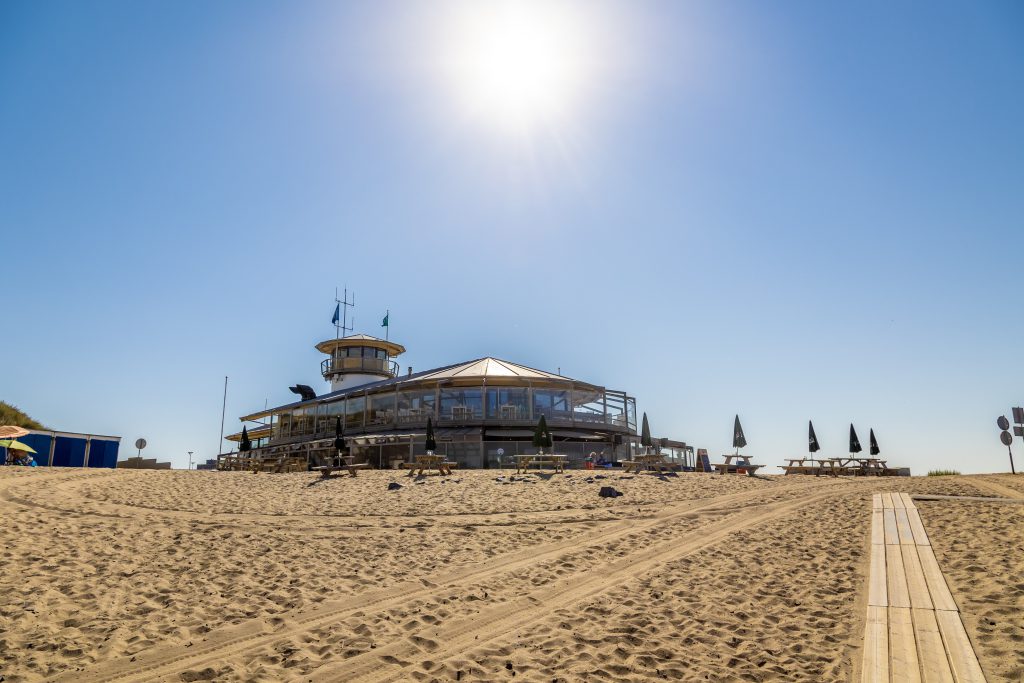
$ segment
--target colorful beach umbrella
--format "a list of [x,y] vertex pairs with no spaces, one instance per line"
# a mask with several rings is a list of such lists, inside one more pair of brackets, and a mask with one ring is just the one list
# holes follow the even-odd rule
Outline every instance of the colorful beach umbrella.
[[738,449],[746,446],[747,444],[744,433],[737,414],[735,418],[734,424],[733,447]]
[[862,451],[862,448],[856,433],[854,427],[851,422],[850,429],[850,442],[849,447],[850,449],[850,453],[858,453]]
[[872,428],[870,431],[870,453],[873,457],[881,453],[875,436]]
[[814,453],[820,450],[820,446],[818,441],[814,430],[812,421],[809,421],[809,436],[808,449],[810,453]]
[[0,446],[12,450],[18,450],[33,454],[38,453],[32,448],[26,444],[25,444],[13,439],[0,440]]

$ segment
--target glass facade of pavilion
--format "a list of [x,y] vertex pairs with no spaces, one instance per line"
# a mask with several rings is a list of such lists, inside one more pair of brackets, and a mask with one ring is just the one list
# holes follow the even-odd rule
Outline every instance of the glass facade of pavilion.
[[567,454],[573,460],[581,460],[593,451],[610,460],[628,450],[629,437],[637,432],[636,399],[622,392],[534,370],[535,376],[472,374],[468,376],[434,371],[427,372],[368,384],[255,414],[242,419],[262,419],[263,428],[269,427],[269,449],[305,444],[317,449],[330,449],[337,418],[342,420],[347,440],[356,458],[384,468],[422,452],[428,418],[432,420],[437,434],[438,451],[466,467],[498,467],[514,453],[532,453],[532,430],[543,414],[555,442],[554,451]]

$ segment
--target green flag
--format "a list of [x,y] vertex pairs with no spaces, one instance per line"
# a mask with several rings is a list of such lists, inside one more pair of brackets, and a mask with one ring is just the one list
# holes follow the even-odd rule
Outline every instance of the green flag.
[[384,317],[381,326],[384,327],[388,327],[389,325],[389,313],[387,313]]

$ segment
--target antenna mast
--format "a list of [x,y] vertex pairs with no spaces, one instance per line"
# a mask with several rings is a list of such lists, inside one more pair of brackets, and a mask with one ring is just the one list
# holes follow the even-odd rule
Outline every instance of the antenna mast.
[[[337,304],[342,308],[342,317],[341,324],[335,323],[336,331],[336,338],[347,336],[353,329],[353,325],[348,325],[347,318],[347,308],[355,306],[354,295],[354,291],[350,302],[348,299],[347,285],[344,290],[343,298],[339,300],[337,296],[337,287],[336,290],[336,295],[335,299]],[[339,334],[343,332],[346,334]],[[353,323],[354,325],[354,316]]]

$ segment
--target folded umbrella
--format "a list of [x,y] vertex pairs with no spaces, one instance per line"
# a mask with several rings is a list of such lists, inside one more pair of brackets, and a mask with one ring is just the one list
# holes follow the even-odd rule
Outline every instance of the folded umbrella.
[[746,446],[747,444],[743,430],[739,420],[738,415],[735,416],[734,426],[733,447],[738,449]]
[[820,446],[818,441],[813,427],[813,423],[809,420],[809,442],[808,449],[810,453],[814,453],[820,450]]
[[862,448],[857,435],[852,424],[850,426],[850,453],[858,453],[862,451]]

